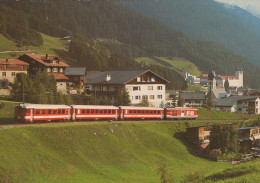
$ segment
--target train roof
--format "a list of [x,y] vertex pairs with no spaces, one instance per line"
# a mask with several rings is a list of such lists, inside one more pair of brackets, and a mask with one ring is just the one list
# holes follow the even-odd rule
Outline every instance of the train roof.
[[21,105],[16,105],[21,107],[24,108],[29,108],[44,109],[51,109],[49,108],[55,109],[59,109],[61,108],[66,109],[70,109],[71,107],[67,105],[63,105],[47,104],[19,104]]
[[120,106],[121,109],[126,109],[141,110],[165,110],[162,108],[150,107],[146,107],[132,106]]
[[174,108],[165,108],[168,109],[179,109],[183,110],[188,109],[199,110],[197,108],[187,107],[176,107]]
[[95,105],[72,105],[73,108],[78,109],[84,108],[85,109],[120,109],[118,107],[114,106],[109,106]]

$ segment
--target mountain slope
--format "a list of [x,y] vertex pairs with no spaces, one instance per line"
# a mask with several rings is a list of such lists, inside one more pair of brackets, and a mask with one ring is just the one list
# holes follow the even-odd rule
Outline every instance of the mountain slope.
[[[2,7],[11,11],[16,11],[21,13],[27,28],[50,35],[59,37],[69,35],[81,35],[80,41],[88,40],[86,45],[91,44],[95,45],[97,39],[105,39],[112,40],[120,44],[110,44],[106,45],[107,51],[132,58],[137,57],[181,57],[192,61],[201,71],[206,72],[213,66],[217,73],[224,74],[233,74],[238,66],[243,68],[245,72],[245,79],[246,85],[253,87],[260,87],[260,84],[257,78],[260,78],[260,68],[252,64],[245,58],[239,55],[211,42],[206,42],[200,41],[168,27],[154,20],[118,4],[114,1],[104,1],[100,0],[94,1],[81,1],[67,0],[65,1],[58,0],[54,1],[50,1],[30,2],[26,1],[14,2],[0,2]],[[84,62],[88,62],[88,65],[93,63],[83,52],[79,53],[76,48],[72,53],[76,53],[73,57],[80,61],[81,66],[85,66]],[[83,49],[79,47],[81,51],[88,51],[88,45]],[[2,14],[3,17],[8,17],[10,14]],[[93,51],[93,53],[104,52],[102,51]],[[106,63],[106,65],[113,66],[112,64]],[[98,45],[101,49],[104,45]],[[99,54],[94,56],[98,58]]]
[[173,28],[186,33],[202,40],[210,40],[218,43],[230,49],[247,57],[251,61],[260,65],[260,53],[258,49],[260,46],[260,20],[246,11],[237,7],[227,6],[212,0],[141,0],[132,0],[130,1],[124,0],[119,1],[126,6],[135,10],[143,14],[154,18]]

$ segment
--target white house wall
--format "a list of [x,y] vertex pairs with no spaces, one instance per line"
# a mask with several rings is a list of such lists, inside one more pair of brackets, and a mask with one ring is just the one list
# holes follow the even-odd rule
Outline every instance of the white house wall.
[[[139,104],[142,100],[144,96],[147,96],[150,104],[155,107],[162,107],[161,104],[163,104],[165,101],[165,85],[163,84],[139,84],[135,84],[133,85],[125,85],[126,90],[129,94],[130,98],[132,104]],[[138,90],[134,90],[134,87],[138,87],[140,89]],[[159,88],[161,89],[158,89]]]

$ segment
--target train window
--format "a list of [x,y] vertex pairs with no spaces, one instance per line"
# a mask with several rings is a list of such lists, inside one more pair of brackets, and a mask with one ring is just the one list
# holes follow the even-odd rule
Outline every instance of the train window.
[[108,114],[111,114],[111,110],[108,110]]
[[150,111],[146,110],[146,114],[150,113],[148,112]]
[[82,114],[85,114],[86,112],[86,110],[84,109],[82,109]]
[[58,114],[61,114],[62,112],[62,110],[60,109],[58,109]]
[[107,114],[107,110],[104,110],[104,114]]
[[154,109],[153,113],[156,114],[156,111]]
[[51,114],[51,109],[48,109],[48,114]]
[[142,114],[146,113],[144,112],[146,111],[142,110]]
[[129,114],[132,114],[133,111],[131,110],[129,110]]
[[86,110],[86,113],[89,114],[90,112],[90,110]]
[[57,109],[53,110],[53,114],[57,114],[57,110],[55,110]]
[[115,114],[115,110],[112,110],[112,114]]
[[99,112],[99,110],[96,110],[95,113],[98,114]]
[[184,113],[184,110],[180,111],[183,113]]
[[161,114],[161,111],[157,111],[157,114]]
[[149,111],[151,115],[153,111],[150,110],[151,111]]
[[46,110],[44,109],[42,109],[42,114],[46,114]]
[[65,109],[63,109],[62,112],[62,114],[65,114]]
[[136,114],[137,113],[136,110],[133,110],[133,113]]
[[30,113],[30,109],[28,109],[27,108],[26,113]]
[[137,110],[138,114],[140,114],[142,112],[139,110]]
[[40,109],[37,109],[36,112],[36,114],[40,114]]
[[100,114],[103,114],[103,110],[100,110]]
[[91,113],[92,114],[94,114],[94,110],[92,108]]

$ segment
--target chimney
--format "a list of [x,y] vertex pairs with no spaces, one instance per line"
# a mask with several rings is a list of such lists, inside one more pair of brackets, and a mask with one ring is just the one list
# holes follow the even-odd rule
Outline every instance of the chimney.
[[48,59],[48,54],[46,54],[46,59]]
[[107,82],[111,80],[111,78],[110,74],[107,74],[105,78],[106,83]]
[[6,63],[8,63],[8,59],[6,59]]

